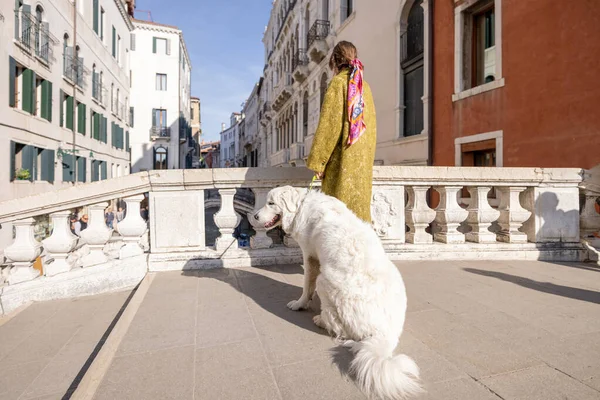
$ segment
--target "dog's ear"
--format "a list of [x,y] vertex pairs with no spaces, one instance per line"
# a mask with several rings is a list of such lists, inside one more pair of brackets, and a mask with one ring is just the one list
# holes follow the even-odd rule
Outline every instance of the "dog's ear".
[[294,187],[288,186],[281,190],[278,197],[278,201],[285,210],[290,213],[295,213],[298,209],[300,198],[300,191]]

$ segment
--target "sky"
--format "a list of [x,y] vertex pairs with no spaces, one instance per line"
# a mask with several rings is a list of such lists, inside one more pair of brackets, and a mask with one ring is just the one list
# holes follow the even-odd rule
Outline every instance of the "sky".
[[148,20],[148,15],[145,11],[151,11],[152,21],[176,26],[182,30],[192,65],[192,96],[199,97],[201,101],[202,128],[205,141],[218,140],[222,121],[229,126],[229,119],[232,112],[241,110],[241,105],[247,98],[262,74],[264,63],[264,49],[262,38],[271,10],[271,0],[136,0],[136,19]]

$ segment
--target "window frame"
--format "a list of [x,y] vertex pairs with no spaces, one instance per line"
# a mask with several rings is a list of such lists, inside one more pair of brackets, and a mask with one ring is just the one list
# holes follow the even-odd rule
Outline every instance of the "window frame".
[[167,74],[163,73],[156,73],[155,91],[167,91],[168,89]]

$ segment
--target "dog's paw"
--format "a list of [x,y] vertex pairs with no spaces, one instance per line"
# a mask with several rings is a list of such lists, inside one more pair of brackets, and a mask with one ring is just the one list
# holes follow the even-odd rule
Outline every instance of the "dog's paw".
[[326,327],[322,319],[321,315],[317,315],[313,317],[313,321],[316,326],[322,329],[326,329]]
[[308,306],[308,301],[304,301],[303,299],[298,299],[300,300],[295,300],[288,303],[287,306],[290,309],[294,311],[299,311],[297,310],[306,309]]

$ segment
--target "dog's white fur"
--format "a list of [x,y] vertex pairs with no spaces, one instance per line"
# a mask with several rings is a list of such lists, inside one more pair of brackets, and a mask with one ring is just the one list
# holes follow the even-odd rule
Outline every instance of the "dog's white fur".
[[314,317],[314,322],[345,342],[355,354],[351,367],[362,390],[371,398],[400,399],[421,392],[418,367],[410,357],[402,354],[394,355],[404,324],[407,301],[403,280],[398,270],[387,256],[379,239],[371,226],[360,220],[341,201],[318,192],[286,186],[271,190],[267,197],[267,204],[251,217],[253,224],[271,228],[279,225],[298,242],[303,252],[304,264],[304,288],[300,298],[287,304],[291,310],[307,309],[316,289],[321,301],[321,314]]

